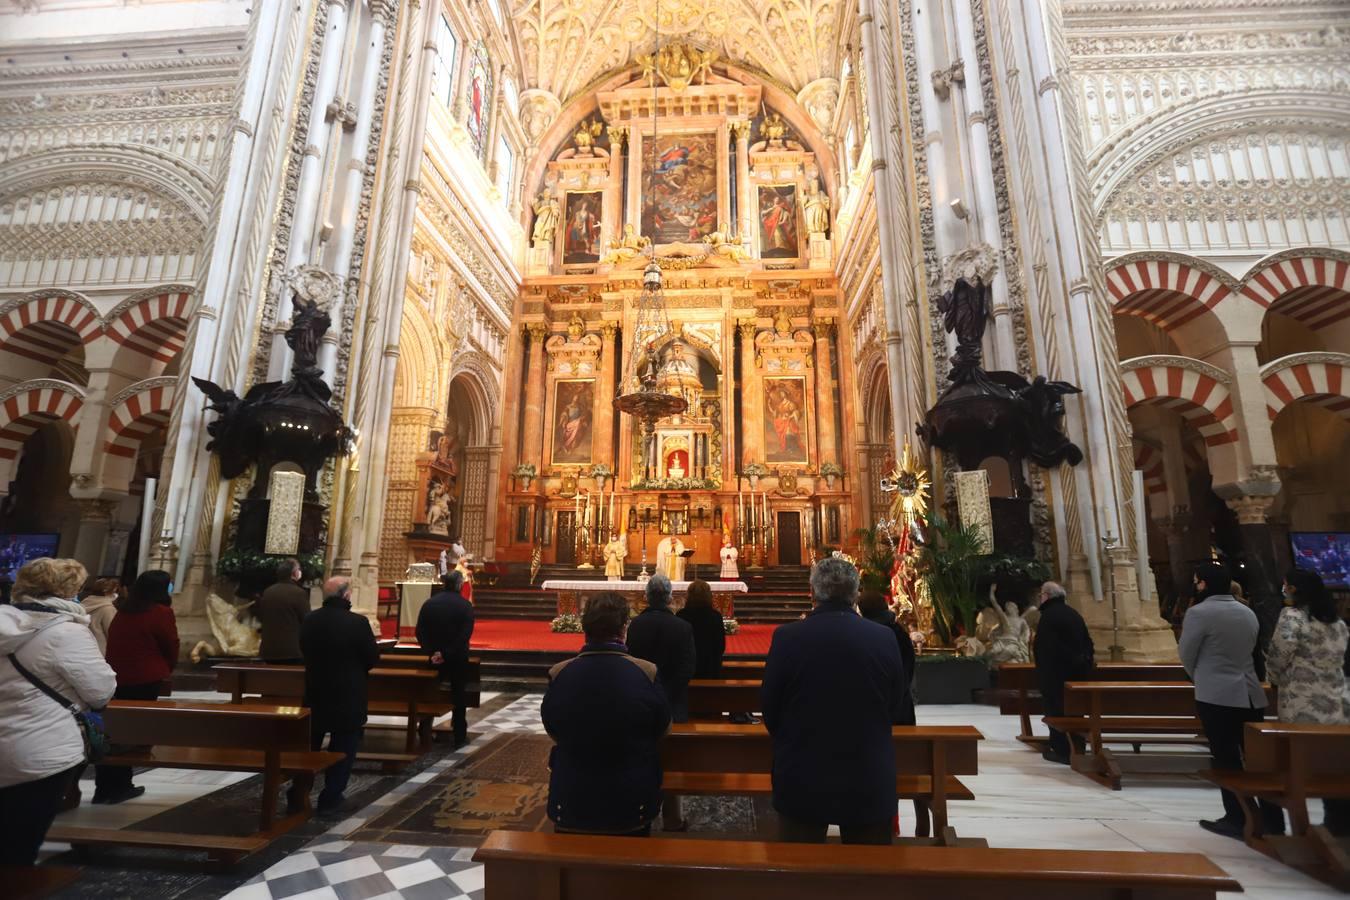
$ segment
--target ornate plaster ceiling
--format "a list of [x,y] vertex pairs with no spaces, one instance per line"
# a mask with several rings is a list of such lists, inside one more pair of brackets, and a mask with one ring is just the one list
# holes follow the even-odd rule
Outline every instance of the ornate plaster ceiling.
[[550,92],[564,103],[602,74],[632,62],[635,52],[649,52],[654,46],[658,8],[662,39],[678,37],[697,45],[715,50],[721,57],[766,75],[795,92],[817,78],[833,75],[838,51],[837,27],[844,6],[842,0],[522,0],[513,13],[522,49],[527,87]]

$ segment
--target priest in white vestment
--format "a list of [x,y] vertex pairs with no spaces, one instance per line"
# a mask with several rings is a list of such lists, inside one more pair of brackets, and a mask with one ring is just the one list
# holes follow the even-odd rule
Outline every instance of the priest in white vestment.
[[659,542],[657,550],[656,571],[665,574],[672,582],[685,581],[685,558],[679,555],[684,552],[685,546],[678,537],[666,537]]

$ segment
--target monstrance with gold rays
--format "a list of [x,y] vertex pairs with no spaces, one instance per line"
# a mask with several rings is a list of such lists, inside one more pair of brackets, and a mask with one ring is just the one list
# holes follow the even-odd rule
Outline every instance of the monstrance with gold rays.
[[895,561],[891,574],[890,586],[893,604],[898,615],[912,617],[915,630],[926,636],[932,629],[933,610],[926,583],[919,571],[919,554],[922,541],[920,528],[925,516],[931,484],[928,473],[906,440],[899,464],[882,482],[883,491],[893,494],[887,518],[878,523],[878,529],[887,535],[893,549]]

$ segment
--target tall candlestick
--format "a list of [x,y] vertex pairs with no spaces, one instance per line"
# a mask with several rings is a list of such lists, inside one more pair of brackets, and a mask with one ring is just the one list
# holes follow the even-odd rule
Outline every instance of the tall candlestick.
[[610,530],[614,532],[615,494],[616,486],[611,485],[608,516],[609,515]]

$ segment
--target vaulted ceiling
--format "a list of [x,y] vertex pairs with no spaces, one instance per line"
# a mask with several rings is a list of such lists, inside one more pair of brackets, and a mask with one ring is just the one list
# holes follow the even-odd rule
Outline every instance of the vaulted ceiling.
[[834,75],[839,43],[838,28],[844,0],[522,0],[512,13],[523,54],[525,87],[547,90],[564,103],[603,74],[631,62],[635,53],[651,51],[655,41],[658,8],[662,41],[675,37],[718,51],[719,55],[747,68],[760,71],[794,92],[817,78]]

